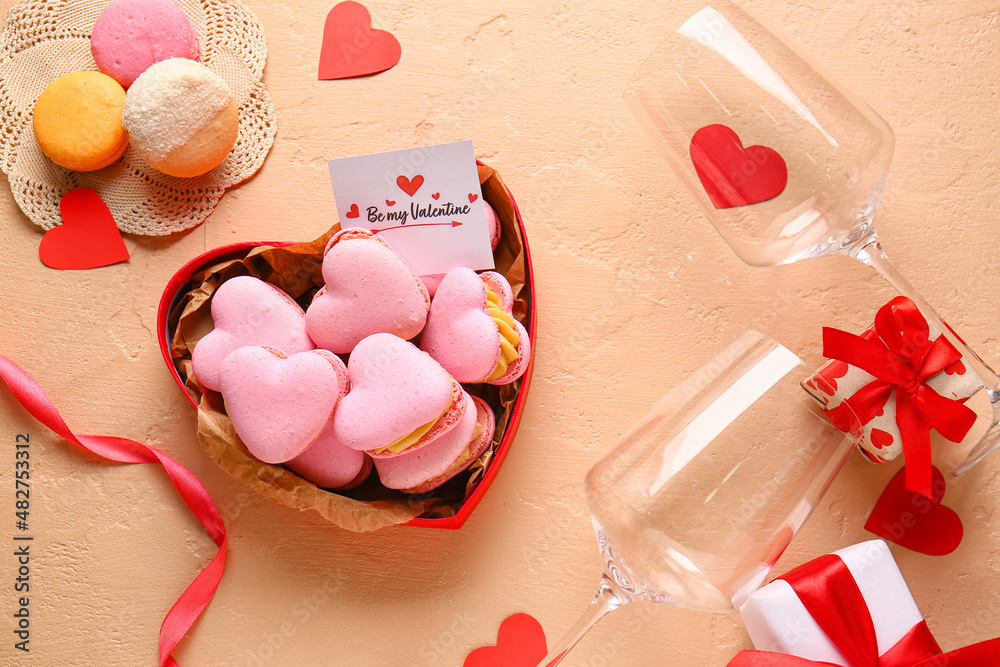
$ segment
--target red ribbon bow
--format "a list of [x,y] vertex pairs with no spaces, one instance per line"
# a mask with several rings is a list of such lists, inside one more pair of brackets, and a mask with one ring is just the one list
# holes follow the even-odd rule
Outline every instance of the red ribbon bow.
[[928,497],[932,497],[931,458],[929,429],[933,428],[950,441],[960,443],[976,420],[976,413],[961,402],[940,395],[926,384],[926,380],[960,360],[962,355],[941,335],[930,342],[928,324],[911,299],[898,296],[881,308],[874,319],[876,336],[869,339],[833,328],[823,327],[824,356],[846,362],[867,372],[877,378],[844,401],[863,423],[867,423],[882,410],[895,389],[896,399],[896,422],[900,432],[906,461],[906,488]]
[[[1000,648],[1000,637],[945,653],[943,653],[924,622],[918,623],[895,645],[879,657],[874,624],[859,587],[843,560],[834,553],[813,560],[780,577],[790,585],[809,613],[834,644],[850,667],[978,667],[997,664],[996,656]],[[832,663],[815,661],[781,653],[745,650],[740,652],[728,663],[728,667],[809,667],[822,666],[837,667]]]

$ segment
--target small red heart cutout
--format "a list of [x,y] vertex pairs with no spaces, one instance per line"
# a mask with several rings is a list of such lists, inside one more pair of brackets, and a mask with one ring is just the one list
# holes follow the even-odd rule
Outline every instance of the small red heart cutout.
[[538,621],[528,614],[520,613],[509,617],[502,622],[498,631],[496,645],[477,648],[469,654],[463,663],[463,667],[535,667],[547,654],[547,646],[543,629]]
[[437,200],[440,196],[440,193],[438,192],[436,193],[434,193],[431,195],[433,199]]
[[347,213],[345,217],[353,219],[359,217],[359,209],[356,203],[351,205],[351,207]]
[[387,199],[385,201],[386,205],[390,207],[396,204],[396,201]]
[[390,69],[398,63],[401,55],[401,46],[390,32],[371,28],[371,15],[364,6],[356,2],[346,1],[335,5],[328,14],[325,21],[319,65],[319,80],[327,80],[366,76]]
[[945,369],[946,375],[964,375],[966,372],[966,368],[961,359],[960,359],[953,364]]
[[62,224],[47,231],[39,244],[39,257],[44,264],[54,269],[86,269],[102,267],[129,260],[129,254],[113,216],[97,192],[89,188],[81,187],[67,192],[60,201],[60,212],[63,219]]
[[722,209],[758,203],[775,197],[783,191],[787,183],[787,166],[782,157],[774,150],[765,146],[750,146],[745,148],[736,132],[724,125],[714,124],[700,128],[693,134],[690,145],[690,155],[696,171],[715,208]]
[[478,195],[477,194],[469,193],[468,198],[470,203],[474,202],[478,199]]
[[941,471],[932,466],[932,499],[905,488],[905,467],[900,469],[883,491],[865,525],[866,530],[906,548],[928,555],[944,555],[953,552],[960,544],[963,534],[963,525],[957,513],[940,503],[947,487]]
[[422,175],[418,175],[411,179],[408,178],[404,175],[399,175],[396,180],[398,187],[411,197],[417,192],[424,182],[424,178]]

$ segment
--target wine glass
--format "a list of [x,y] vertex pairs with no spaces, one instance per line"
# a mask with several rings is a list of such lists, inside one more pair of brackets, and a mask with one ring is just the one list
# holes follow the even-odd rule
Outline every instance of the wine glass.
[[584,615],[538,665],[555,666],[599,619],[622,605],[637,600],[674,604],[697,610],[724,612],[738,608],[762,582],[836,475],[860,435],[861,422],[830,424],[819,404],[802,389],[799,382],[813,375],[795,354],[760,332],[747,331],[668,392],[625,434],[615,448],[594,465],[586,477],[587,498],[605,569],[596,596]]
[[841,253],[873,267],[901,293],[909,297],[959,351],[983,381],[992,406],[991,426],[954,474],[963,473],[1000,445],[1000,377],[943,322],[934,310],[896,270],[880,246],[874,223],[893,150],[894,138],[889,125],[851,91],[835,81],[815,63],[729,0],[714,0],[674,31],[639,68],[627,85],[624,98],[711,222],[740,258],[752,266],[768,266]]

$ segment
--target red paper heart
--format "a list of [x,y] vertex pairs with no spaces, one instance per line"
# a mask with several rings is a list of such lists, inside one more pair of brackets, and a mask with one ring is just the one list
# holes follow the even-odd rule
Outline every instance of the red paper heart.
[[761,202],[773,198],[783,191],[787,182],[787,168],[784,160],[775,150],[764,146],[751,146],[744,148],[737,134],[729,127],[719,124],[712,124],[701,128],[694,133],[690,145],[690,155],[696,171],[714,206],[718,209],[740,206]]
[[89,188],[80,187],[67,192],[60,201],[60,210],[63,220],[62,224],[47,231],[40,242],[39,255],[42,262],[49,267],[59,269],[88,269],[106,266],[129,260],[129,254],[112,214],[96,192]]
[[359,209],[356,203],[354,203],[346,214],[346,218],[359,218]]
[[364,6],[356,2],[346,1],[335,5],[328,14],[325,23],[319,65],[319,80],[327,80],[366,76],[387,70],[398,64],[401,54],[401,46],[392,33],[372,28],[370,14]]
[[386,205],[390,207],[396,204],[397,203],[393,200],[386,199],[385,201]]
[[433,199],[437,200],[440,196],[440,194],[441,193],[437,192],[431,195]]
[[468,196],[469,202],[471,203],[477,200],[478,199],[478,195],[471,193]]
[[399,175],[396,180],[398,187],[411,197],[418,191],[424,181],[424,177],[420,175],[415,176],[412,180],[403,175]]
[[546,640],[543,629],[537,620],[524,612],[509,617],[502,622],[498,631],[496,645],[477,648],[468,655],[462,667],[535,667],[547,654]]
[[962,540],[963,528],[961,520],[953,510],[940,504],[947,487],[942,474],[936,467],[932,467],[932,499],[905,488],[905,466],[891,480],[881,495],[865,525],[867,530],[904,547],[927,555],[945,555],[955,550]]

